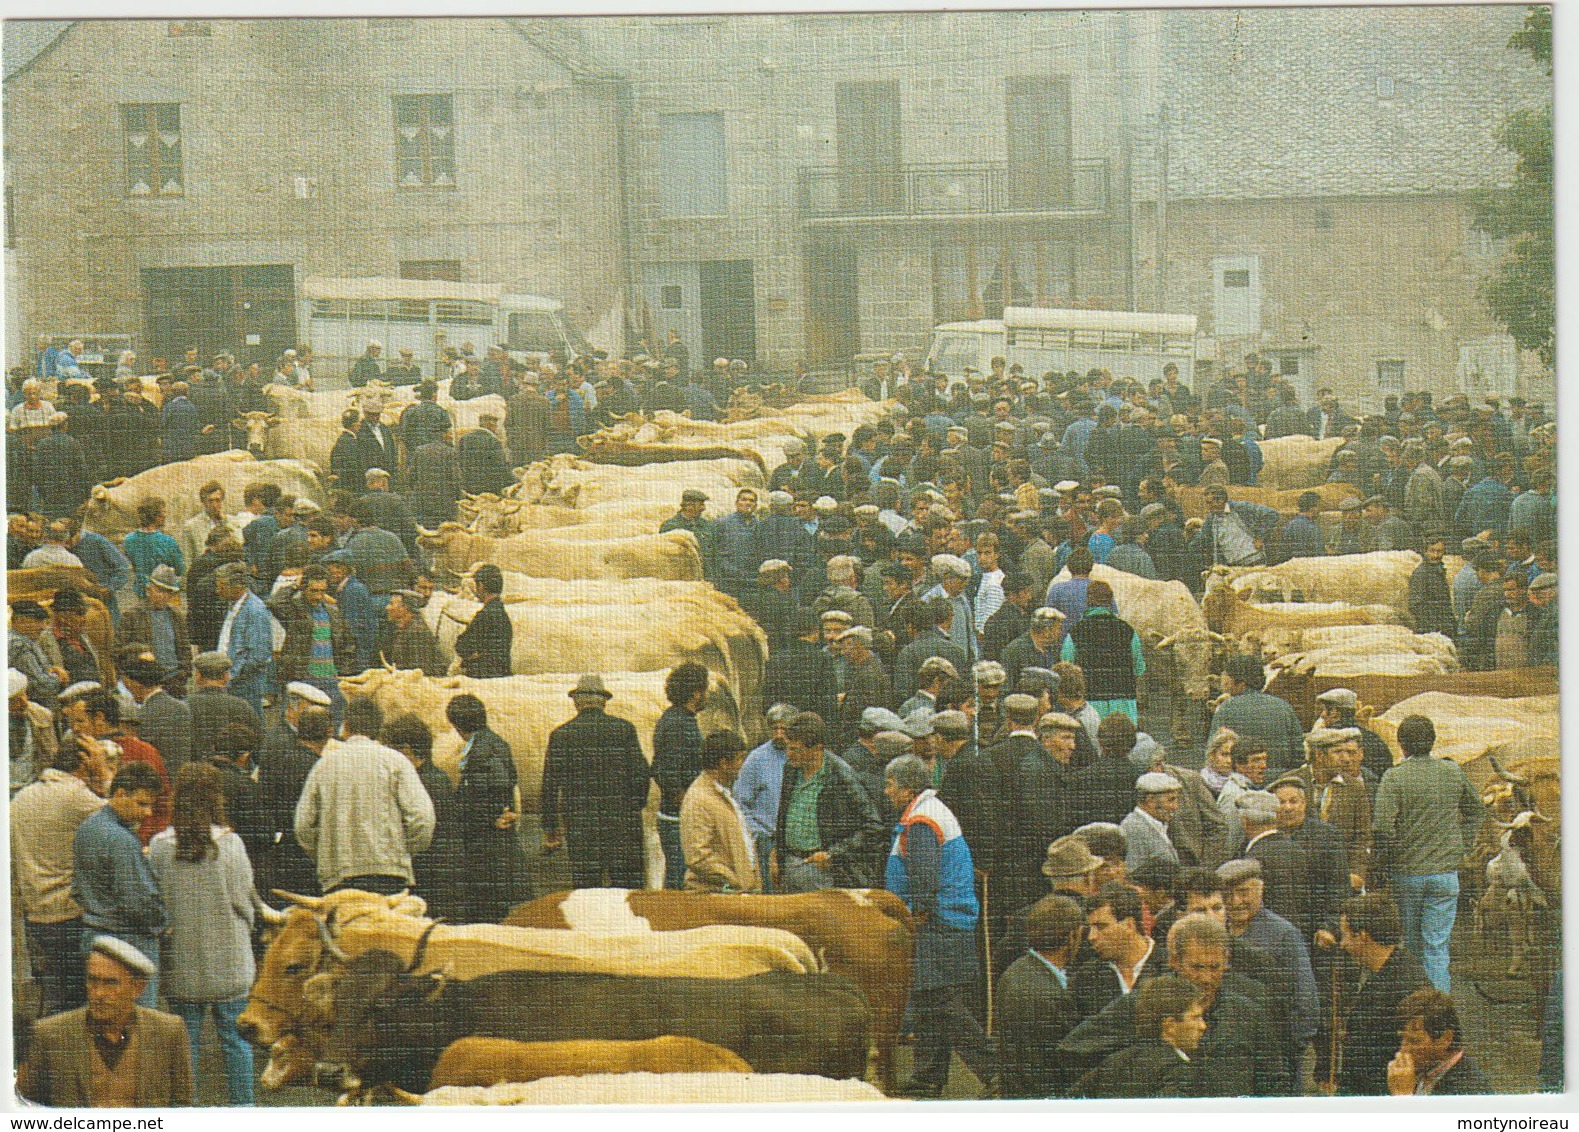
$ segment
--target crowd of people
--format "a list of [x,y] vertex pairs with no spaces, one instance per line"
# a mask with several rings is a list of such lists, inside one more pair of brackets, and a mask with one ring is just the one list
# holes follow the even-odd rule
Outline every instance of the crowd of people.
[[[958,383],[882,362],[863,387],[900,407],[879,424],[792,445],[762,492],[740,489],[726,518],[706,520],[707,497],[688,490],[664,527],[696,535],[709,580],[759,621],[768,639],[765,742],[699,726],[712,677],[692,662],[667,673],[668,708],[651,735],[639,735],[597,673],[567,689],[576,713],[548,739],[542,787],[542,850],[565,850],[574,887],[644,885],[642,814],[655,783],[666,886],[724,894],[886,886],[909,904],[917,927],[912,1095],[940,1096],[956,1051],[983,1086],[1005,1096],[1385,1094],[1484,1091],[1449,992],[1459,865],[1483,818],[1480,798],[1419,716],[1398,727],[1401,762],[1355,716],[1355,693],[1334,688],[1309,733],[1248,656],[1228,659],[1218,702],[1195,704],[1206,752],[1166,748],[1141,727],[1172,693],[1145,679],[1149,654],[1094,564],[1200,588],[1205,569],[1317,554],[1420,549],[1409,601],[1416,629],[1453,635],[1467,667],[1556,663],[1555,431],[1535,407],[1409,397],[1357,422],[1325,391],[1310,411],[1255,357],[1198,397],[1172,371],[1147,386],[1097,371],[1028,379],[1002,365]],[[150,430],[132,451],[85,423],[139,400],[130,374],[88,393],[55,358],[52,373],[16,383],[7,456],[29,471],[11,496],[8,567],[83,567],[97,585],[12,600],[9,636],[13,869],[39,1009],[24,1093],[51,1103],[115,1103],[139,1088],[121,1054],[172,1040],[150,1009],[161,993],[196,1043],[206,1015],[219,1027],[231,1104],[252,1103],[252,1054],[234,1026],[253,976],[261,891],[413,890],[450,921],[493,922],[532,891],[515,757],[475,695],[452,696],[444,720],[462,742],[457,778],[433,765],[436,722],[342,695],[340,680],[382,663],[441,676],[449,662],[420,615],[434,586],[415,529],[452,516],[465,485],[429,378],[392,432],[375,414],[348,422],[326,509],[259,481],[236,503],[219,483],[196,485],[202,512],[168,532],[163,501],[147,498],[122,546],[82,527],[82,507],[56,490],[53,459],[74,442],[84,483],[197,451]],[[501,454],[491,473],[556,452],[612,416],[652,407],[715,414],[738,370],[692,375],[677,340],[661,351],[523,370],[501,349],[450,359],[452,386],[508,395],[509,412],[486,431]],[[1296,433],[1346,437],[1327,478],[1356,490],[1328,529],[1313,495],[1292,515],[1227,497],[1229,484],[1255,484],[1261,439]],[[452,649],[460,672],[483,679],[510,675],[512,634],[499,569],[484,565],[472,578],[483,606]],[[192,353],[164,403],[199,402],[197,452],[227,445],[233,403],[206,433],[197,390],[211,381]],[[391,377],[374,342],[352,370],[352,383]],[[213,400],[255,387],[219,357]],[[74,1057],[91,1068],[86,1101],[62,1091]],[[158,1097],[190,1098],[191,1077],[172,1064]],[[59,412],[40,396],[46,378],[80,392]],[[1202,487],[1210,514],[1186,520],[1177,495]],[[1447,547],[1465,550],[1468,573],[1444,577]],[[312,359],[296,354],[277,373],[300,376]]]

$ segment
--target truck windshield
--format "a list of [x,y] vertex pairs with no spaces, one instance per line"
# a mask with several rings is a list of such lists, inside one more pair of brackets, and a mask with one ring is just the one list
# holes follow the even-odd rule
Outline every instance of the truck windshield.
[[966,366],[977,366],[977,344],[973,335],[944,335],[936,346],[931,366],[936,370],[954,376],[963,374]]
[[552,312],[539,312],[518,312],[510,314],[507,345],[510,350],[523,352],[542,353],[563,350],[565,342]]

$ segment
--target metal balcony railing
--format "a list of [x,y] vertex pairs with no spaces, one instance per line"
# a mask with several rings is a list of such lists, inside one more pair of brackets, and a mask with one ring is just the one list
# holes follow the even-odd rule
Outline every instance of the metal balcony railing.
[[800,172],[800,212],[805,219],[919,217],[967,214],[1059,213],[1087,216],[1106,215],[1110,200],[1108,162],[1104,159],[1075,161],[1062,169],[1037,170],[1030,173],[1012,172],[1007,163],[912,164],[881,172],[850,170],[835,166],[803,168]]

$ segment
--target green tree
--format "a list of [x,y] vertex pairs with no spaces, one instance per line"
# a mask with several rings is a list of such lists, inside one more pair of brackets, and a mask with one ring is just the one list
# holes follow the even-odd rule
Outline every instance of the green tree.
[[[1514,112],[1505,119],[1498,138],[1517,158],[1515,181],[1511,187],[1480,192],[1471,201],[1476,226],[1491,236],[1509,240],[1509,254],[1482,286],[1482,296],[1495,319],[1505,327],[1520,348],[1536,352],[1548,367],[1555,363],[1555,280],[1553,166],[1553,122],[1550,104],[1539,109]],[[1522,27],[1508,40],[1510,49],[1526,52],[1551,74],[1552,29],[1550,7],[1530,7]]]

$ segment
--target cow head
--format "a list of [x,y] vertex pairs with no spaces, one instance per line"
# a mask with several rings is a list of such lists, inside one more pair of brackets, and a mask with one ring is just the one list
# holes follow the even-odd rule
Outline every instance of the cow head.
[[237,1020],[238,1030],[250,1043],[272,1047],[288,1034],[298,1032],[305,1017],[303,989],[310,978],[345,961],[346,957],[334,942],[338,924],[353,916],[372,914],[420,916],[427,906],[420,898],[407,895],[387,896],[348,890],[325,897],[305,897],[279,891],[275,894],[293,905],[274,926],[277,931],[261,960],[246,1008]]
[[326,1022],[325,1058],[348,1067],[347,1087],[357,1090],[392,1082],[420,1090],[426,1086],[431,1068],[444,1046],[445,1019],[436,1007],[449,980],[448,969],[424,975],[415,974],[423,960],[429,935],[425,932],[409,965],[385,949],[371,949],[349,961],[336,973],[316,976],[306,989],[314,1011]]
[[280,422],[280,417],[272,413],[261,411],[249,411],[235,418],[231,423],[232,428],[245,431],[247,438],[247,450],[255,455],[261,456],[267,452],[269,430]]
[[1226,638],[1210,630],[1189,628],[1156,639],[1152,646],[1160,651],[1172,649],[1177,664],[1183,692],[1188,698],[1203,702],[1210,697],[1209,681],[1214,649],[1226,643]]

